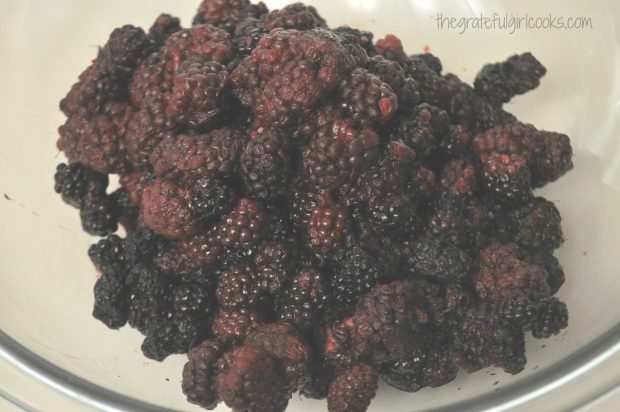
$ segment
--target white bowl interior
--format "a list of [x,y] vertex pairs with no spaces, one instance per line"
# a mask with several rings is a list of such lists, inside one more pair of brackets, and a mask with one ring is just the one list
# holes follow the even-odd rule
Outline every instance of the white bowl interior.
[[[510,390],[510,385],[556,365],[616,325],[620,319],[618,263],[615,240],[620,228],[620,191],[608,185],[620,186],[620,147],[618,118],[620,87],[618,7],[606,2],[589,3],[552,1],[543,6],[532,0],[516,3],[507,1],[355,0],[309,0],[333,26],[347,24],[374,31],[379,37],[390,32],[400,36],[409,53],[421,52],[426,45],[443,60],[444,69],[470,82],[484,63],[502,60],[513,53],[531,51],[549,68],[540,88],[511,102],[506,109],[538,127],[568,133],[576,150],[574,172],[540,192],[556,203],[563,216],[566,241],[557,254],[566,271],[568,280],[559,294],[571,310],[569,329],[550,340],[528,340],[526,371],[514,377],[491,369],[471,375],[462,374],[447,386],[408,394],[384,386],[370,410],[410,411],[447,405],[498,390]],[[1,2],[0,51],[0,88],[3,92],[0,114],[0,211],[3,229],[0,234],[0,329],[34,353],[77,376],[118,393],[169,408],[184,410],[199,410],[185,402],[179,383],[184,356],[173,356],[161,364],[145,359],[139,349],[142,337],[134,330],[110,331],[90,316],[95,273],[85,251],[96,240],[82,233],[77,212],[63,204],[52,188],[54,166],[64,158],[56,150],[57,128],[64,120],[56,105],[114,27],[129,23],[147,27],[162,10],[181,17],[187,26],[199,0],[172,3],[164,0],[138,1],[52,0],[44,2]],[[593,18],[594,30],[523,30],[510,34],[496,30],[464,32],[437,29],[435,16],[442,11],[445,16],[464,17],[491,12],[565,16],[585,16]],[[325,410],[325,403],[293,397],[290,411]],[[289,2],[266,1],[273,9]]]

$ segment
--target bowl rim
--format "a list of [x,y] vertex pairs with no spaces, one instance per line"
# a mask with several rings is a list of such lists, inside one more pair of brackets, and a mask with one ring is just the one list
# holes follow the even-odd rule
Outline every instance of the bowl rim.
[[[441,411],[477,411],[491,409],[499,411],[510,409],[538,398],[581,376],[615,354],[620,352],[620,322],[604,334],[589,343],[553,366],[540,370],[527,379],[514,383],[487,394],[442,407]],[[155,412],[181,412],[174,409],[170,409],[132,398],[102,387],[67,371],[44,359],[28,349],[0,330],[0,357],[28,375],[71,398],[96,409],[106,411],[138,412],[142,411]]]

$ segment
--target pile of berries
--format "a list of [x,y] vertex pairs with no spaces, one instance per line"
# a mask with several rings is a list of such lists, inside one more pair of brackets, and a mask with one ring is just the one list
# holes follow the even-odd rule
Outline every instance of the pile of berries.
[[[161,361],[171,354],[188,353],[181,386],[189,401],[210,409],[223,402],[235,411],[282,412],[293,394],[326,399],[331,412],[364,411],[376,393],[379,379],[409,392],[450,383],[460,369],[471,372],[493,365],[515,375],[525,366],[524,334],[546,339],[567,326],[567,306],[554,296],[564,281],[564,271],[552,252],[564,241],[557,207],[532,192],[572,169],[570,138],[520,122],[501,105],[537,86],[546,69],[528,52],[482,68],[471,87],[453,74],[443,74],[440,59],[430,54],[406,55],[399,38],[390,35],[375,42],[371,33],[348,27],[330,28],[313,7],[298,3],[273,11],[247,0],[203,0],[192,27],[182,29],[177,18],[161,14],[148,32],[130,25],[117,28],[59,105],[68,119],[59,129],[58,147],[69,160],[56,168],[55,189],[66,203],[79,209],[84,231],[102,238],[87,251],[100,275],[94,287],[94,317],[114,330],[128,324],[146,336],[141,349],[147,357]],[[119,175],[120,188],[108,191],[108,175]],[[126,237],[115,234],[120,224]]]

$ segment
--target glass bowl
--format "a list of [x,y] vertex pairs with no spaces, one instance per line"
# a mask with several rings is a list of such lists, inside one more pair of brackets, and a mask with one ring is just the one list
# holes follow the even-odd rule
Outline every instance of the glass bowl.
[[[309,0],[333,26],[345,24],[373,31],[379,37],[391,32],[402,38],[408,52],[415,53],[428,49],[442,59],[445,72],[452,72],[470,83],[482,64],[502,60],[513,53],[530,51],[549,68],[539,89],[515,99],[506,109],[538,127],[568,133],[575,148],[575,169],[564,178],[539,192],[556,203],[563,216],[566,241],[557,254],[567,273],[567,282],[559,294],[570,309],[570,326],[560,335],[548,340],[527,339],[527,369],[514,377],[493,368],[470,375],[462,374],[445,387],[409,394],[383,386],[370,410],[408,411],[441,408],[448,410],[478,410],[493,407],[501,409],[526,404],[551,391],[560,390],[618,351],[620,336],[620,283],[616,235],[620,232],[620,169],[620,116],[619,6],[617,2],[519,2],[480,0],[458,1],[408,0]],[[4,99],[0,104],[0,214],[2,222],[0,237],[0,356],[34,379],[88,405],[107,410],[200,410],[186,403],[179,385],[184,356],[172,356],[162,364],[145,359],[139,351],[141,336],[127,327],[115,333],[90,317],[95,273],[85,251],[94,239],[81,232],[77,211],[65,206],[52,191],[53,167],[63,159],[55,147],[57,126],[64,121],[57,104],[113,28],[128,23],[147,27],[162,10],[181,17],[187,26],[199,0],[181,2],[124,0],[52,0],[43,2],[21,1],[0,3],[3,24],[0,28],[0,86]],[[592,18],[592,30],[522,29],[511,34],[498,29],[460,31],[437,27],[437,17],[492,16],[494,12],[525,16],[582,16]],[[288,409],[293,412],[325,410],[325,403],[294,397]],[[24,390],[5,394],[27,405],[34,395]],[[274,9],[289,2],[266,1]],[[620,378],[620,372],[613,372],[608,380]]]

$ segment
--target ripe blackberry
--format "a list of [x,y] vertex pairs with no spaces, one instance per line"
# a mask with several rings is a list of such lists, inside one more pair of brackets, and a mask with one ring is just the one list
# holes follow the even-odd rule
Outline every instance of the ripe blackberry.
[[533,318],[535,320],[540,308],[540,303],[550,298],[547,298],[531,300],[527,295],[519,294],[505,300],[498,305],[498,313],[502,318],[515,324],[522,328],[525,331],[531,330]]
[[290,176],[290,163],[291,161],[287,141],[275,133],[267,132],[251,139],[246,145],[243,153],[241,157],[241,171],[245,186],[249,193],[254,197],[268,202],[272,202],[283,197],[285,195]]
[[171,239],[177,239],[187,237],[193,234],[197,230],[198,221],[189,206],[189,199],[191,192],[188,188],[176,185],[170,181],[158,178],[153,183],[145,188],[142,195],[141,204],[140,221],[156,233]]
[[506,125],[495,127],[474,138],[473,145],[475,151],[481,155],[496,152],[509,155],[516,154],[521,155],[528,164],[532,173],[532,185],[536,188],[556,180],[572,168],[572,149],[569,138],[562,134],[537,130],[534,126],[517,122]]
[[228,407],[237,411],[266,411],[281,412],[285,410],[292,393],[287,388],[287,383],[283,372],[274,358],[266,351],[249,344],[245,344],[227,353],[218,363],[219,372],[215,380],[215,385],[218,394]]
[[80,217],[83,230],[88,233],[95,236],[105,236],[116,231],[117,227],[118,214],[110,197],[106,195],[92,195],[88,194],[84,199],[80,207]]
[[453,380],[456,376],[458,368],[454,366],[447,347],[438,343],[436,348],[431,347],[422,351],[419,350],[415,351],[405,359],[383,366],[381,370],[381,377],[389,385],[401,390],[409,392],[416,392],[425,387],[438,387],[444,385]]
[[420,350],[412,353],[404,359],[389,363],[382,366],[380,371],[382,380],[389,385],[400,390],[408,392],[416,392],[426,386],[424,381],[423,368],[426,363],[427,353]]
[[486,304],[481,304],[467,310],[453,333],[453,345],[451,350],[453,362],[459,367],[472,372],[491,365],[501,367],[507,373],[515,374],[523,370],[526,361],[523,331],[519,327],[502,321],[495,313],[494,308]]
[[376,51],[381,55],[387,59],[396,61],[400,63],[403,63],[407,61],[407,56],[404,50],[402,43],[400,39],[394,35],[390,34],[381,39],[377,40],[376,45]]
[[92,313],[93,317],[99,320],[109,328],[113,329],[117,329],[125,325],[128,318],[129,296],[129,291],[125,283],[127,272],[121,269],[108,266],[104,266],[100,272],[101,276],[94,285],[94,307]]
[[169,37],[162,48],[163,54],[172,70],[177,70],[183,61],[190,57],[207,61],[214,61],[220,63],[225,64],[233,57],[231,37],[230,34],[223,30],[210,25],[198,24],[190,28],[180,30]]
[[206,332],[201,321],[186,317],[173,317],[171,318],[155,320],[148,325],[145,337],[141,347],[143,354],[148,358],[158,361],[162,361],[170,355],[175,354],[187,353],[193,347],[200,343],[205,337]]
[[223,270],[220,275],[216,291],[216,295],[220,307],[229,311],[248,311],[257,306],[260,302],[263,293],[260,288],[255,270],[250,267],[232,266]]
[[228,109],[227,104],[228,95],[229,73],[225,66],[215,61],[202,61],[194,58],[190,58],[181,63],[174,76],[172,92],[166,110],[167,115],[178,124],[200,130],[212,125],[216,121],[220,114]]
[[421,101],[448,111],[452,118],[451,103],[452,97],[450,87],[446,79],[434,71],[423,59],[417,58],[413,58],[401,63],[407,75],[415,80]]
[[150,158],[155,174],[161,177],[180,178],[191,180],[212,176],[217,177],[229,177],[237,172],[241,155],[246,138],[242,131],[230,128],[221,128],[206,134],[170,136],[165,137],[155,148]]
[[371,56],[377,53],[374,46],[373,39],[374,35],[370,32],[361,30],[347,26],[341,26],[332,30],[335,32],[345,36],[352,36],[356,37],[359,41],[359,43],[367,53],[370,57]]
[[531,53],[527,52],[520,55],[513,55],[503,62],[499,63],[486,64],[477,75],[474,82],[474,88],[478,94],[485,97],[494,102],[501,104],[510,101],[512,97],[529,91],[538,87],[540,79],[546,74],[546,69]]
[[126,262],[123,257],[123,246],[122,241],[117,235],[111,235],[90,246],[88,254],[100,275],[94,287],[94,301],[93,316],[110,328],[117,329],[123,326],[127,321],[129,297],[129,291],[126,285],[127,267]]
[[565,303],[555,298],[551,298],[543,300],[539,304],[539,309],[536,317],[532,322],[532,333],[535,338],[548,338],[559,333],[560,331],[568,326],[568,312]]
[[124,256],[124,247],[123,240],[116,235],[109,235],[108,237],[101,239],[96,243],[91,245],[88,250],[88,255],[90,259],[95,266],[96,270],[101,273],[104,270],[115,272],[124,272],[126,269],[126,260]]
[[350,77],[341,82],[340,87],[340,96],[342,100],[341,107],[351,118],[360,123],[366,125],[371,125],[376,122],[379,123],[388,121],[395,113],[398,109],[398,98],[390,86],[378,77],[367,70],[362,68],[357,68],[351,73]]
[[134,230],[138,224],[139,208],[132,204],[127,191],[123,188],[119,188],[110,194],[110,199],[113,204],[113,208],[116,210],[118,223],[124,227],[127,232],[130,232]]
[[516,118],[503,110],[498,106],[477,95],[471,86],[463,82],[455,74],[449,74],[444,77],[450,96],[445,106],[453,122],[464,126],[474,134],[482,133],[494,127],[515,122]]
[[387,276],[386,269],[380,261],[358,246],[354,246],[332,261],[329,279],[330,279],[331,291],[334,301],[339,306],[340,310],[349,311],[354,307],[360,297],[371,290],[381,281],[385,281]]
[[370,167],[379,157],[379,137],[373,129],[365,128],[359,131],[353,128],[348,121],[335,121],[332,129],[318,134],[312,138],[310,142],[302,151],[302,175],[310,186],[325,190],[331,190],[351,181],[362,172]]
[[[70,162],[80,163],[98,172],[106,174],[126,172],[129,165],[122,140],[128,123],[124,122],[122,118],[115,119],[108,112],[90,117],[86,117],[80,114],[73,115],[58,129],[60,137],[57,142],[58,149],[64,151]],[[122,108],[124,113],[130,116],[134,109],[127,105],[114,106],[114,108]],[[121,123],[114,122],[119,119]],[[108,105],[108,109],[112,107]]]
[[536,154],[532,166],[532,182],[535,187],[541,187],[548,183],[556,180],[573,168],[572,157],[573,153],[568,135],[558,133],[541,131],[538,137],[539,140]]
[[204,178],[196,181],[192,189],[189,202],[189,206],[196,215],[204,219],[209,220],[216,219],[231,211],[236,203],[236,196],[235,191],[217,178]]
[[308,245],[320,256],[326,256],[347,246],[351,241],[352,236],[350,218],[348,211],[344,206],[337,204],[332,206],[318,207],[312,210],[311,218],[307,226]]
[[172,287],[170,280],[148,264],[140,263],[132,267],[127,278],[127,284],[131,291],[129,304],[128,321],[131,326],[139,330],[141,333],[146,334],[151,324],[163,321],[171,315],[170,299]]
[[152,51],[150,42],[148,37],[142,29],[131,25],[125,25],[113,30],[105,46],[101,48],[97,57],[97,62],[102,65],[107,72],[115,75],[121,78],[129,78],[137,65],[141,62],[144,57]]
[[480,252],[480,258],[479,262],[480,270],[472,279],[477,293],[480,298],[494,303],[499,303],[516,295],[525,295],[532,299],[541,299],[549,296],[550,292],[547,280],[547,272],[541,267],[529,264],[518,257],[518,251],[514,245],[505,246],[495,242]]
[[314,7],[300,3],[294,3],[286,6],[280,10],[276,9],[271,11],[265,15],[264,20],[265,27],[270,31],[277,28],[303,30],[309,30],[318,27],[326,27],[326,22],[318,13]]
[[261,318],[259,314],[255,312],[233,312],[220,309],[216,314],[212,326],[212,331],[214,335],[219,341],[226,342],[243,342],[249,333],[261,324]]
[[436,56],[428,52],[424,52],[426,53],[417,54],[409,56],[410,61],[419,61],[423,62],[432,70],[436,73],[440,75],[443,68],[440,59]]
[[222,246],[229,249],[251,250],[265,237],[267,215],[261,203],[253,200],[243,198],[239,200],[237,205],[230,214],[223,216],[217,227],[217,232],[219,240]]
[[352,317],[330,329],[326,343],[326,358],[335,359],[340,363],[346,363],[358,360],[364,361],[368,360],[374,364],[395,361],[403,358],[421,344],[420,340],[423,334],[424,326],[428,321],[428,313],[426,312],[423,292],[413,282],[405,281],[396,281],[391,283],[378,285],[371,291],[361,298]]
[[103,195],[105,191],[108,184],[108,179],[107,175],[96,172],[80,164],[76,163],[66,164],[62,163],[57,165],[54,177],[54,189],[56,193],[60,194],[64,202],[76,208],[80,208],[87,194]]
[[556,294],[565,281],[565,276],[563,268],[556,257],[547,252],[542,252],[526,257],[526,259],[532,264],[537,265],[545,269],[548,274],[547,280],[549,284],[551,296],[552,295]]
[[498,229],[501,237],[506,240],[513,242],[522,247],[532,252],[551,251],[558,248],[564,240],[561,224],[561,216],[556,206],[551,202],[541,197],[537,197],[520,207],[508,212],[506,217],[500,224]]
[[123,258],[132,266],[141,263],[146,263],[163,247],[163,239],[147,228],[140,227],[127,235],[123,242]]
[[210,339],[203,342],[189,351],[187,355],[188,360],[183,368],[182,379],[182,389],[187,398],[188,402],[199,405],[204,408],[211,409],[215,408],[220,401],[219,397],[214,387],[214,379],[217,373],[216,362],[224,351],[225,345],[215,340]]
[[148,34],[149,40],[155,48],[160,48],[164,44],[168,37],[181,29],[180,21],[179,18],[164,13],[159,15],[150,28]]
[[417,83],[410,77],[406,76],[405,72],[401,66],[395,61],[387,59],[380,55],[376,55],[368,59],[368,71],[378,77],[384,82],[388,84],[397,95],[399,103],[410,106],[418,104],[420,97],[417,87]]
[[436,145],[443,137],[447,133],[449,126],[449,119],[446,112],[436,107],[423,103],[412,109],[403,112],[396,116],[389,131],[390,138],[395,141],[402,141],[415,150],[419,158],[423,158],[429,155]]
[[329,412],[365,411],[369,407],[371,400],[375,397],[378,387],[378,377],[377,372],[373,366],[361,364],[354,366],[338,375],[330,384],[329,389],[329,394],[327,399]]
[[289,385],[290,390],[293,392],[303,387],[308,380],[308,376],[311,365],[311,358],[312,352],[306,340],[298,331],[294,326],[287,322],[276,322],[259,326],[248,335],[246,342],[256,347],[266,351],[280,362]]
[[324,276],[320,271],[313,269],[304,269],[295,276],[284,290],[278,303],[278,313],[279,319],[290,322],[302,330],[308,330],[321,321],[321,317],[330,302],[330,294]]
[[248,0],[203,0],[193,20],[193,24],[209,24],[220,28],[232,33],[240,22],[248,18],[261,18],[268,10],[264,3],[253,4]]
[[272,294],[278,293],[288,280],[294,267],[294,250],[291,244],[287,242],[269,242],[267,243],[262,243],[254,257],[254,261],[257,271],[257,279],[260,286],[265,292]]
[[523,204],[533,197],[531,183],[531,173],[524,158],[518,155],[506,155],[495,154],[486,156],[482,159],[483,173],[482,180],[487,193],[495,200],[505,205],[512,206]]
[[501,316],[505,319],[518,325],[526,331],[532,330],[535,338],[547,338],[557,333],[567,326],[568,314],[565,304],[556,298],[545,298],[533,300],[523,295],[518,295],[500,304],[498,309]]
[[422,237],[415,241],[407,248],[406,257],[406,266],[409,273],[415,276],[419,276],[437,282],[449,282],[460,283],[468,279],[472,269],[473,263],[469,255],[460,249],[449,243],[444,243],[432,238],[426,237]]
[[94,115],[102,112],[104,107],[108,102],[115,101],[122,101],[126,95],[126,84],[114,75],[110,73],[98,62],[94,62],[83,72],[79,76],[78,82],[74,84],[68,93],[60,102],[60,108],[64,114],[70,117],[77,114],[83,115]]
[[314,399],[323,399],[327,398],[329,387],[329,383],[334,379],[334,368],[323,360],[319,362],[315,361],[311,369],[309,379],[299,393],[305,398]]

